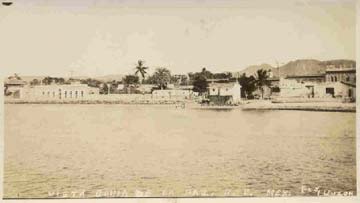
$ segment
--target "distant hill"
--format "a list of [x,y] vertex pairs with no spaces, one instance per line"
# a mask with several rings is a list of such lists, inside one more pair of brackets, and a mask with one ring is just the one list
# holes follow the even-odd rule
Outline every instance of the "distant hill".
[[238,72],[234,72],[233,75],[235,77],[241,76],[244,72],[248,76],[256,74],[256,71],[260,69],[271,70],[274,76],[277,77],[280,75],[282,77],[286,76],[301,75],[306,75],[321,74],[325,73],[327,67],[338,68],[355,68],[356,64],[355,60],[335,60],[321,61],[313,59],[298,59],[300,60],[291,61],[283,65],[278,68],[272,66],[268,64],[254,65],[249,66],[243,70]]
[[108,75],[95,77],[93,78],[104,82],[110,82],[114,80],[117,81],[121,81],[125,75],[119,74],[112,74]]
[[257,71],[257,70],[261,69],[268,70],[273,70],[274,68],[274,67],[268,64],[264,64],[266,63],[259,65],[253,65],[249,66],[243,70],[242,71],[233,73],[233,77],[240,77],[244,72],[247,76],[254,75],[255,75]]
[[[125,75],[115,74],[110,74],[112,75],[107,75],[94,77],[82,76],[75,76],[71,78],[76,79],[86,79],[90,78],[98,80],[104,82],[109,82],[114,80],[119,81],[121,81],[124,76]],[[39,81],[43,80],[43,79],[48,76],[33,76],[19,75],[23,81],[30,82],[35,79],[39,80]],[[64,78],[66,80],[70,79],[68,78],[70,77],[61,77]],[[50,74],[50,77],[59,77],[61,76],[51,76]]]

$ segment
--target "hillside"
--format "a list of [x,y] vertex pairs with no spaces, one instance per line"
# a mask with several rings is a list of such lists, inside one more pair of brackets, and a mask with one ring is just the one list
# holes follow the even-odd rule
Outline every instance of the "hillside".
[[298,75],[304,75],[321,74],[325,73],[327,66],[332,66],[332,68],[355,68],[356,61],[350,60],[333,60],[321,61],[313,59],[301,59],[299,60],[291,61],[283,65],[278,68],[272,66],[268,64],[254,65],[249,66],[243,70],[232,74],[236,77],[242,75],[244,72],[247,76],[256,74],[256,71],[260,69],[271,70],[275,77],[280,76],[285,77],[283,76]]

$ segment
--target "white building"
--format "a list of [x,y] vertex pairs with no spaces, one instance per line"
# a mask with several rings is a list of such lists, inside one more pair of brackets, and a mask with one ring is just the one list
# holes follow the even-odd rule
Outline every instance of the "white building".
[[208,89],[209,96],[210,101],[214,101],[213,102],[218,104],[235,103],[241,100],[241,86],[238,82],[235,82],[231,83],[210,83]]
[[96,95],[99,94],[99,88],[90,87],[86,84],[74,83],[76,84],[52,85],[46,85],[30,86],[22,88],[20,93],[21,99],[42,100],[83,100],[92,98],[92,95]]
[[330,82],[299,82],[295,80],[289,79],[285,79],[281,78],[279,83],[280,91],[280,97],[287,98],[291,97],[306,98],[348,98],[355,99],[356,88],[355,84],[343,82],[344,81]]

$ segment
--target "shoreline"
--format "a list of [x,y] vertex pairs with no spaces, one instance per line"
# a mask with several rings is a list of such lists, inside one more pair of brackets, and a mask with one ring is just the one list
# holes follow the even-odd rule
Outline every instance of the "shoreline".
[[237,106],[205,106],[198,104],[193,101],[169,100],[138,100],[140,101],[133,100],[129,101],[117,100],[90,100],[54,101],[48,100],[44,101],[14,100],[5,100],[3,104],[63,104],[67,105],[76,104],[88,105],[99,104],[105,104],[116,105],[120,104],[125,105],[173,105],[177,107],[181,107],[184,103],[184,108],[197,109],[211,109],[230,110],[239,108],[245,111],[268,110],[284,110],[311,111],[334,112],[356,112],[356,103],[327,102],[303,102],[295,103],[291,102],[277,103],[273,103],[270,101],[248,101],[248,103],[243,103]]
[[62,101],[55,101],[47,100],[42,101],[38,100],[39,101],[19,100],[13,100],[11,101],[7,100],[9,101],[4,101],[4,104],[126,104],[130,105],[134,104],[155,105],[173,105],[181,103],[185,103],[188,101],[183,101],[173,100],[175,101],[167,100],[162,100],[164,101],[158,100],[151,101],[149,100],[141,100],[137,101],[131,100],[132,101],[114,100],[82,100]]
[[332,102],[300,102],[296,103],[294,102],[274,103],[270,102],[266,102],[262,101],[264,102],[254,102],[242,105],[242,109],[247,111],[256,110],[291,110],[312,111],[333,112],[356,112],[356,103],[352,103]]

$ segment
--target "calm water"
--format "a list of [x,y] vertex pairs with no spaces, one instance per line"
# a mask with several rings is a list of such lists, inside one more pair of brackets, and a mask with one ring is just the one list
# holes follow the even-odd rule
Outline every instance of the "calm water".
[[321,194],[327,190],[343,192],[351,191],[356,195],[355,113],[288,111],[244,111],[237,109],[230,111],[222,111],[179,109],[169,106],[73,105],[14,105],[6,104],[5,109],[5,151],[4,196],[8,198],[29,198],[55,196],[93,197],[97,195],[110,196],[133,195],[158,196],[166,195],[173,196],[210,195],[223,196],[242,195],[267,196],[269,190],[280,190],[282,194],[299,195],[317,195],[313,192],[302,193],[300,189],[320,187]]

